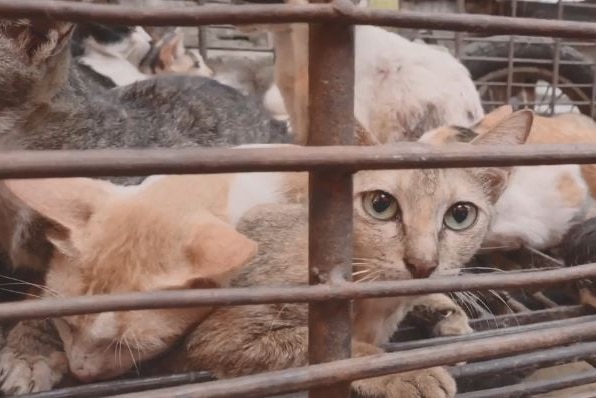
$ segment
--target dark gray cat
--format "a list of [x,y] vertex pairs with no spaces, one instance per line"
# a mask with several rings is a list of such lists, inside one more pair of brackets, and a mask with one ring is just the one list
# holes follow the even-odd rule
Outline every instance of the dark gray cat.
[[260,105],[233,89],[206,78],[191,76],[161,76],[128,86],[99,91],[88,89],[77,68],[71,67],[68,43],[73,26],[66,23],[37,21],[32,24],[25,22],[4,22],[0,34],[1,73],[0,82],[0,144],[4,148],[55,149],[128,148],[210,146],[222,146],[252,143],[291,142],[285,123],[273,120]]
[[[272,119],[259,104],[233,89],[206,78],[185,76],[161,76],[124,87],[106,89],[81,77],[79,68],[72,64],[69,43],[74,27],[68,23],[38,19],[13,21],[0,20],[0,149],[66,149],[186,147],[202,146],[206,147],[235,145],[249,143],[292,142],[286,124]],[[19,203],[0,185],[0,264],[0,276],[8,274],[10,267],[29,267],[43,270],[49,252],[47,243],[42,238],[43,222],[32,222],[37,218]],[[137,183],[140,179],[127,179],[125,183]]]

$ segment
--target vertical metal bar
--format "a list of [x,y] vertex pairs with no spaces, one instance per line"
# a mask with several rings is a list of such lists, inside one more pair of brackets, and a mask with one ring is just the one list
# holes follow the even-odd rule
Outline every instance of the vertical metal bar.
[[[198,29],[198,47],[200,55],[202,56],[205,61],[207,61],[208,55],[207,53],[208,51],[206,26],[199,26]],[[203,5],[205,4],[205,0],[196,0],[198,4],[199,5]]]
[[[459,31],[455,33],[455,57],[459,60],[461,57],[462,39],[462,35],[463,33]],[[465,0],[457,0],[457,12],[460,13],[465,13]]]
[[[551,84],[552,88],[552,94],[550,100],[550,114],[553,115],[555,114],[555,106],[557,97],[556,93],[558,86],[559,77],[560,71],[560,59],[561,39],[556,37],[555,41],[554,52],[553,76]],[[557,20],[563,20],[564,4],[562,1],[563,0],[558,0],[557,7]]]
[[[353,144],[354,140],[353,94],[354,88],[354,34],[352,26],[340,24],[311,24],[309,31],[309,131],[308,144],[317,146]],[[352,242],[352,174],[344,172],[327,171],[309,173],[309,281],[311,285],[320,283],[335,284],[351,280]],[[313,364],[351,357],[351,302],[346,299],[309,304],[309,363]],[[339,382],[328,386],[309,390],[309,398],[349,398],[350,382]]]
[[[595,113],[596,97],[596,65],[592,64],[593,75],[592,76],[592,88],[590,105],[591,107],[590,112],[590,116],[594,119],[596,112]],[[595,49],[596,48],[596,44],[594,44]]]
[[[509,104],[512,94],[513,72],[514,63],[513,58],[514,60],[514,54],[515,36],[511,35],[509,40],[508,57],[507,77],[506,96],[506,100]],[[512,0],[511,7],[512,7],[511,14],[512,18],[517,16],[517,4],[518,6],[517,0]]]

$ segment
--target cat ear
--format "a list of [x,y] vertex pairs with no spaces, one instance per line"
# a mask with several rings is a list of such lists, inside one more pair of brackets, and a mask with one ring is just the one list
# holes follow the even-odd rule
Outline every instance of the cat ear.
[[[524,144],[529,136],[533,120],[533,112],[529,110],[521,110],[506,117],[496,124],[493,128],[474,139],[471,143],[478,145],[507,144]],[[500,168],[479,168],[469,169],[475,178],[479,180],[483,188],[493,203],[497,201],[506,188],[510,172],[510,168],[506,167]]]
[[471,129],[481,134],[486,132],[493,128],[501,121],[505,118],[513,113],[513,107],[510,105],[504,105],[495,109],[491,112],[485,115],[484,118],[477,123]]
[[39,18],[37,19],[4,20],[0,22],[0,28],[1,34],[13,40],[18,48],[30,59],[32,64],[36,65],[41,63],[68,48],[68,42],[76,25],[65,22]]
[[186,248],[186,254],[194,268],[193,273],[185,283],[189,287],[195,287],[199,285],[208,285],[218,286],[225,285],[234,273],[253,259],[257,252],[257,243],[237,231],[230,225],[219,220],[196,224],[191,230],[191,237]]
[[373,134],[355,119],[355,134],[356,142],[358,146],[369,146],[380,145],[380,142],[374,134]]
[[159,52],[159,59],[166,70],[173,64],[174,64],[176,59],[184,53],[184,41],[183,43],[184,36],[181,31],[177,30],[165,38],[161,46]]
[[489,145],[500,144],[524,144],[529,136],[533,122],[534,114],[531,110],[525,109],[511,114],[502,119],[487,131],[479,135],[479,136],[470,142],[473,144]]
[[9,190],[14,195],[27,206],[35,211],[54,226],[48,233],[48,239],[57,247],[61,246],[60,241],[67,240],[71,231],[84,228],[92,215],[115,186],[107,181],[95,180],[88,178],[57,178],[55,179],[21,179],[5,180],[4,183]]

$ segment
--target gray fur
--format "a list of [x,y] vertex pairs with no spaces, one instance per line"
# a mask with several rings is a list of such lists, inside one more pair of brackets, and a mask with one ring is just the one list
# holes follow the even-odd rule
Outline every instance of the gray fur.
[[[286,124],[272,119],[257,100],[248,98],[236,90],[209,79],[196,76],[161,76],[123,87],[106,89],[86,75],[71,60],[69,41],[74,27],[70,23],[40,20],[0,21],[0,149],[58,150],[65,149],[81,150],[111,148],[165,148],[230,146],[249,143],[267,143],[292,142]],[[0,225],[7,225],[0,240],[0,257],[5,254],[14,267],[23,266],[43,269],[48,254],[29,249],[40,246],[31,243],[39,234],[31,216],[16,220],[14,200],[0,192]],[[111,179],[127,183],[138,183],[140,178]],[[0,266],[0,274],[7,272],[6,267]]]

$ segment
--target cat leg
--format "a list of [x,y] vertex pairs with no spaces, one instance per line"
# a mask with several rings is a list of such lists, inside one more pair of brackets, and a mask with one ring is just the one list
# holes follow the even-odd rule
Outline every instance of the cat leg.
[[[430,368],[354,381],[352,385],[353,396],[365,398],[450,398],[455,396],[457,389],[455,381],[445,368],[439,367]],[[359,357],[383,353],[381,349],[372,345],[356,341],[352,341],[352,345],[353,357]]]
[[435,337],[465,335],[473,332],[473,330],[469,325],[469,319],[467,315],[460,306],[445,294],[428,294],[420,297],[414,300],[410,306],[409,315],[416,320],[428,327],[430,327],[431,335]]
[[62,347],[62,343],[50,320],[21,321],[7,333],[5,345],[0,352],[0,391],[8,395],[16,395],[49,390],[60,382],[68,372],[68,363]]
[[186,370],[209,370],[219,378],[232,377],[305,365],[308,347],[308,329],[304,326],[306,318],[306,307],[293,304],[286,305],[267,305],[221,308],[217,310],[195,328],[186,341],[187,361]]

